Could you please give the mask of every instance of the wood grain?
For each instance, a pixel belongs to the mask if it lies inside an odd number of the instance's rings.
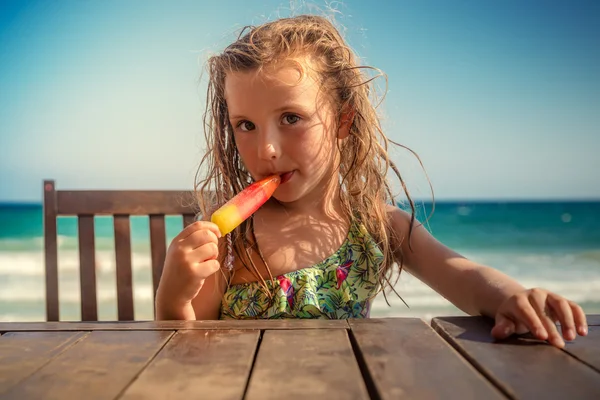
[[[219,400],[223,399],[239,399],[243,397],[261,331],[216,331],[182,330],[177,332],[165,347],[122,396],[120,400],[145,399],[180,399],[203,398]]]
[[[367,369],[378,398],[385,399],[405,398],[410,399],[444,399],[448,398],[467,399],[500,399],[505,397],[424,322],[415,318],[391,318],[374,321],[366,320],[348,320],[358,348],[354,349],[360,361]],[[448,382],[452,382],[451,394],[448,390]]]
[[[168,331],[114,332],[95,331],[90,334],[57,356],[31,376],[22,381],[6,394],[8,399],[78,399],[95,400],[114,399],[126,388],[163,346],[173,333]]]
[[[76,332],[8,332],[0,337],[0,395],[6,392],[13,386],[29,376],[52,360],[56,356],[83,337],[88,333]]]
[[[122,322],[110,321],[88,322],[70,322],[66,321],[56,322],[0,322],[0,332],[13,331],[83,331],[106,330],[167,330],[190,329],[234,329],[238,330],[251,329],[281,329],[285,330],[294,329],[349,329],[347,321],[343,320],[292,319],[290,320],[214,320],[192,321],[144,321]]]
[[[572,398],[600,398],[600,381],[598,372],[561,350],[541,341],[522,337],[512,337],[507,340],[495,342],[490,333],[494,321],[481,317],[445,317],[432,319],[432,326],[440,334],[483,374],[506,394],[513,398],[563,398],[567,394]]]
[[[267,330],[264,334],[255,363],[248,389],[246,399],[329,399],[333,398],[346,399],[368,399],[369,396],[347,334],[346,330]]]

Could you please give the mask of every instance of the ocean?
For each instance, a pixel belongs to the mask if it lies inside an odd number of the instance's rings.
[[[600,202],[467,202],[436,202],[435,211],[427,223],[428,228],[437,239],[469,258],[503,271],[528,287],[544,287],[579,303],[586,313],[600,313]],[[38,204],[0,204],[0,321],[41,321],[45,319],[42,206]],[[372,306],[372,316],[417,316],[426,319],[439,315],[465,315],[448,301],[404,271],[395,287],[409,307],[408,309],[394,293],[387,296],[389,306],[381,293]],[[76,218],[65,217],[58,220],[59,290],[61,320],[76,320],[80,319],[77,226]],[[101,320],[117,320],[114,248],[111,217],[96,217],[97,272],[99,316]],[[132,217],[132,239],[135,318],[139,320],[153,319],[153,314],[148,221],[148,217]],[[169,243],[182,227],[181,217],[167,217],[167,239]],[[420,219],[431,210],[431,205],[426,203],[419,206]]]

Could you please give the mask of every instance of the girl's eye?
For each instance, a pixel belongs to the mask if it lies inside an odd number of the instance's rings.
[[[237,126],[243,131],[245,132],[250,131],[255,129],[255,125],[252,122],[248,121],[240,121]]]
[[[282,121],[284,125],[292,125],[296,123],[300,120],[300,117],[296,115],[292,114],[288,114],[284,116]]]

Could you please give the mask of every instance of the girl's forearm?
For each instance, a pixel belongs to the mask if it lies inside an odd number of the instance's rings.
[[[478,266],[465,272],[465,281],[466,285],[465,290],[471,293],[469,304],[464,311],[472,315],[482,315],[494,318],[499,307],[503,302],[511,296],[526,289],[516,281],[507,275],[495,269],[485,266]]]

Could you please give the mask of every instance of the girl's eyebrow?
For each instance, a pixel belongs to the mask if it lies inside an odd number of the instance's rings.
[[[234,115],[230,114],[229,117],[231,120],[240,119],[248,119],[248,118],[242,115]]]
[[[294,109],[296,109],[305,110],[305,106],[301,105],[302,104],[289,103],[275,109],[274,112],[281,112],[285,110]]]
[[[306,107],[300,104],[293,103],[289,103],[275,109],[273,112],[277,113],[281,112],[285,110],[294,109],[298,109],[304,111],[306,111]],[[230,114],[229,117],[231,120],[244,119],[249,119],[249,118],[243,115]]]

